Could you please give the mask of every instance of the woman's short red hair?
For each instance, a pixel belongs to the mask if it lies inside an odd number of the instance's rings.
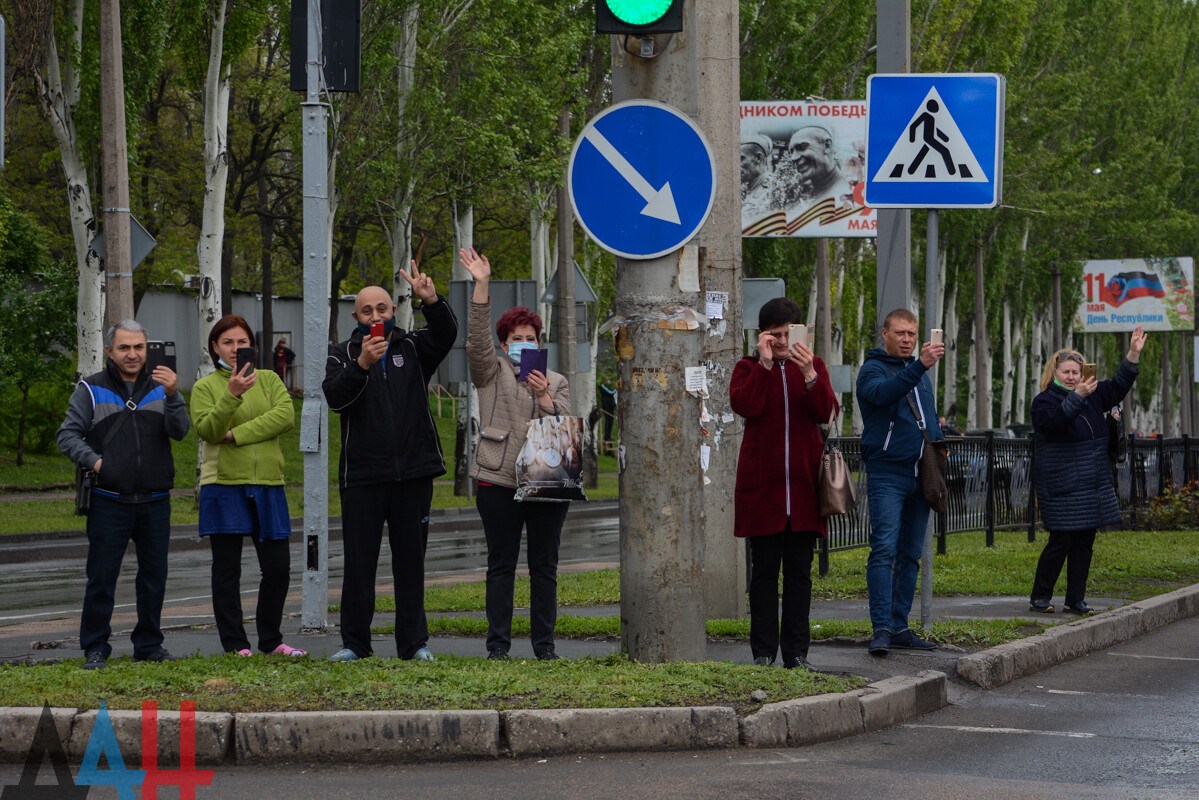
[[[497,336],[501,342],[506,342],[508,337],[514,329],[526,325],[532,326],[539,340],[542,328],[542,321],[539,315],[530,311],[528,307],[520,306],[509,309],[503,313],[496,325]]]

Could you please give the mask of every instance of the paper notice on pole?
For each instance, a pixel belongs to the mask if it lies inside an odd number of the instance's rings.
[[[706,394],[706,370],[703,366],[685,367],[685,390],[688,392],[694,392]]]
[[[678,284],[680,292],[700,292],[698,269],[698,246],[689,244],[680,249],[678,257],[679,261]]]
[[[700,456],[701,468],[705,472],[709,469],[711,448],[707,445],[701,445],[700,450]]]
[[[724,308],[728,297],[727,293],[715,291],[706,292],[706,309],[705,314],[709,320],[722,319]]]

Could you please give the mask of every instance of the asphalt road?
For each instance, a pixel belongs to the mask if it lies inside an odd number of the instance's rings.
[[[642,754],[589,754],[551,758],[401,766],[323,766],[221,767],[214,773],[212,786],[198,789],[196,796],[235,800],[279,796],[297,800],[343,798],[587,798],[785,798],[897,800],[968,800],[1090,798],[1105,800],[1166,800],[1199,796],[1199,619],[1193,618],[995,690],[985,691],[958,685],[951,688],[952,704],[943,710],[881,732],[807,748]],[[0,765],[0,786],[19,780],[21,765]],[[116,797],[109,787],[93,787],[88,798]],[[53,783],[53,773],[45,768],[39,782]]]

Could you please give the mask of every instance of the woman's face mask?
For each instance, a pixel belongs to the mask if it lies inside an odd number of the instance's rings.
[[[535,342],[510,342],[508,345],[508,356],[513,363],[519,365],[521,358],[521,353],[526,350],[537,350],[539,345]]]

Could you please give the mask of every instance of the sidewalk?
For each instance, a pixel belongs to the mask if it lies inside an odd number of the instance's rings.
[[[552,754],[748,747],[795,747],[879,730],[940,709],[962,692],[991,688],[1199,613],[1199,584],[1052,628],[1040,635],[971,655],[949,646],[930,652],[894,651],[884,659],[867,655],[864,641],[826,641],[813,644],[809,660],[820,670],[861,675],[872,682],[862,690],[769,704],[742,718],[727,707],[610,709],[234,713],[202,712],[195,715],[197,765],[299,761],[310,763],[403,762],[481,758],[544,756]],[[0,761],[23,761],[42,712],[38,708],[0,709]],[[937,616],[1027,616],[1025,598],[938,598]],[[27,663],[80,656],[71,637],[20,645],[7,635],[0,643],[0,660]],[[97,712],[55,709],[55,719],[69,759],[82,759]],[[179,655],[220,653],[215,631],[187,625],[168,630],[166,645]],[[122,752],[128,760],[140,756],[141,719],[138,711],[109,712]],[[178,765],[179,712],[159,711],[160,765]],[[619,651],[618,641],[559,640],[558,651],[563,657],[602,656]],[[290,633],[287,640],[320,658],[341,646],[337,633]],[[475,637],[434,637],[429,644],[434,653],[483,656],[483,640]],[[812,619],[862,618],[864,600],[814,602]],[[708,640],[708,658],[746,664],[750,654],[747,643]],[[113,636],[115,655],[130,653],[127,629]],[[393,646],[389,637],[375,637],[378,656],[387,657]],[[513,656],[530,657],[528,640],[516,640]],[[1116,600],[1097,598],[1091,601],[1097,609],[1119,604]],[[618,613],[617,607],[586,608],[585,613]],[[390,615],[376,615],[376,624],[387,623]],[[563,614],[584,612],[564,607]]]

